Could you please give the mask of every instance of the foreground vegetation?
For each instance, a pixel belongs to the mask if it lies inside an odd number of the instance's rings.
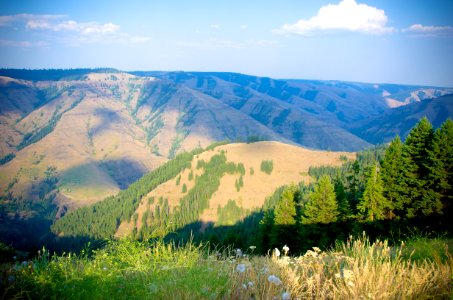
[[[384,241],[371,242],[364,236],[357,239],[349,238],[347,242],[339,244],[331,250],[324,252],[316,247],[297,257],[290,256],[291,250],[285,247],[273,251],[271,256],[253,256],[254,247],[244,250],[225,248],[221,251],[211,251],[205,246],[195,246],[192,242],[178,248],[173,244],[166,244],[161,241],[145,242],[126,240],[108,242],[101,250],[83,251],[78,255],[68,254],[50,256],[44,248],[34,260],[3,265],[1,275],[2,299],[235,299],[294,299],[298,298],[327,299],[363,298],[372,299],[429,298],[440,299],[452,297],[452,280],[453,260],[448,251],[448,241],[439,239],[416,239],[392,248]]]

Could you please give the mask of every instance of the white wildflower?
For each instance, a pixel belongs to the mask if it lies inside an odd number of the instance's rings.
[[[247,289],[247,285],[243,283],[242,286],[244,289]]]
[[[235,249],[236,258],[241,258],[242,256],[242,250],[238,248],[239,249]]]
[[[289,251],[289,247],[285,244],[283,248],[282,249],[284,252],[285,257]]]
[[[321,251],[321,249],[317,247],[312,247],[312,248],[316,253],[320,253]]]
[[[256,248],[257,247],[253,245],[248,247],[250,248],[248,249],[251,249],[253,252]]]
[[[253,281],[249,281],[248,284],[249,287],[253,287],[254,285]]]
[[[290,300],[290,293],[286,291],[282,294],[282,300]]]
[[[244,273],[246,271],[246,267],[245,264],[238,264],[236,268],[236,271],[242,273]]]
[[[275,275],[271,275],[268,277],[268,281],[277,285],[280,285],[281,284],[281,280],[276,276]]]
[[[275,248],[273,252],[274,256],[278,258],[280,256],[280,252],[278,248]]]

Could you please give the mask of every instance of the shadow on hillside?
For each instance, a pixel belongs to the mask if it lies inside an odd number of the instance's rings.
[[[211,250],[221,250],[226,247],[243,249],[244,253],[268,254],[271,249],[277,248],[281,249],[284,245],[288,245],[292,255],[303,254],[314,246],[324,249],[332,248],[338,242],[346,241],[349,236],[362,236],[363,231],[371,241],[377,240],[388,240],[390,244],[395,244],[412,237],[435,237],[446,236],[451,237],[453,228],[448,215],[417,218],[406,220],[391,220],[363,223],[352,220],[327,224],[320,224],[304,225],[300,224],[281,226],[272,225],[261,222],[264,216],[263,212],[255,212],[233,225],[218,226],[212,223],[194,222],[169,233],[163,238],[166,243],[174,242],[177,246],[189,242],[204,245],[208,244]],[[57,236],[50,231],[50,222],[44,223],[37,219],[24,223],[5,222],[2,215],[1,225],[15,227],[21,235],[14,236],[15,233],[10,233],[17,242],[12,246],[27,245],[29,247],[17,249],[30,251],[30,256],[34,256],[38,250],[44,246],[52,252],[61,253],[65,251],[79,252],[84,249],[87,254],[91,250],[103,247],[108,239],[97,239],[86,236]],[[48,231],[39,238],[32,234],[33,229],[40,233]],[[257,246],[254,250],[250,250],[250,246]]]
[[[121,118],[117,112],[113,110],[105,108],[96,108],[94,112],[94,116],[98,117],[101,120],[98,125],[91,128],[90,131],[90,135],[94,136],[100,134],[104,131],[108,129],[113,123],[119,123],[121,119]]]
[[[144,165],[137,161],[127,158],[121,158],[123,159],[111,160],[106,160],[100,163],[100,166],[107,171],[107,172],[115,181],[120,188],[121,189],[126,189],[129,185],[133,183],[142,177],[148,171]]]
[[[291,250],[291,254],[302,254],[315,246],[325,250],[335,246],[336,242],[346,241],[350,235],[357,237],[362,236],[364,232],[370,240],[388,240],[390,244],[396,244],[403,240],[414,237],[427,237],[452,236],[453,227],[447,215],[422,218],[417,218],[406,220],[390,220],[371,222],[359,222],[352,220],[327,224],[295,225],[279,225],[259,224],[263,217],[263,213],[259,212],[248,216],[242,221],[230,226],[217,226],[212,223],[194,222],[166,235],[165,241],[178,243],[190,241],[197,243],[208,243],[213,250],[228,246],[247,250],[251,246],[256,246],[254,253],[267,254],[270,249],[281,248],[286,244]]]

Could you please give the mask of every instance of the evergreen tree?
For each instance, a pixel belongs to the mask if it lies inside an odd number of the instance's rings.
[[[430,182],[432,185],[434,190],[440,198],[442,203],[444,213],[447,214],[451,211],[451,204],[453,197],[453,121],[448,118],[435,133],[434,135],[432,151],[432,164],[430,170]]]
[[[407,206],[406,213],[408,217],[425,216],[441,211],[442,207],[439,196],[432,188],[433,183],[430,174],[431,167],[433,164],[432,146],[433,138],[433,128],[427,118],[423,118],[410,132],[405,142],[403,149],[403,158],[407,160],[405,178],[405,186],[407,197],[405,202]]]
[[[331,181],[329,176],[323,175],[319,180],[315,187],[313,192],[309,194],[309,200],[306,204],[304,208],[302,220],[302,224],[313,224],[320,223],[327,224],[332,222],[336,222],[339,214],[338,210],[338,206],[334,189],[334,186]]]
[[[400,215],[404,215],[404,213],[400,213],[405,205],[406,198],[408,199],[404,193],[405,189],[405,178],[406,164],[402,155],[403,149],[403,144],[399,136],[396,136],[392,141],[386,151],[382,164],[380,176],[382,180],[384,191],[384,197],[390,202],[394,208],[396,213]],[[390,212],[390,217],[393,217],[393,212]]]
[[[296,189],[294,185],[289,187],[285,188],[275,208],[274,225],[292,225],[296,224],[296,204],[295,199]]]
[[[339,177],[336,181],[335,179],[334,189],[338,206],[339,217],[341,220],[345,220],[349,218],[352,214],[347,197],[342,181],[341,181]]]
[[[392,208],[391,202],[386,199],[383,195],[383,188],[379,173],[379,169],[377,165],[374,165],[368,178],[362,198],[358,205],[358,208],[361,213],[365,215],[365,220],[370,221],[381,220],[385,218],[386,211]]]

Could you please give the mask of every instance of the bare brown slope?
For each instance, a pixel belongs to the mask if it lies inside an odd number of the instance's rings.
[[[200,174],[201,170],[196,169],[197,161],[202,160],[207,161],[214,155],[224,150],[228,161],[244,164],[246,173],[243,177],[244,186],[237,192],[234,181],[239,178],[240,174],[226,175],[221,179],[220,187],[210,200],[210,208],[204,211],[200,219],[204,223],[217,221],[217,207],[224,207],[230,199],[235,201],[240,208],[247,209],[261,208],[264,203],[265,198],[273,193],[276,188],[292,183],[296,184],[302,181],[307,183],[311,180],[307,173],[310,166],[330,165],[335,166],[341,165],[340,157],[344,155],[349,159],[355,159],[355,153],[345,152],[315,151],[291,145],[275,142],[260,142],[251,144],[236,143],[218,147],[213,150],[204,152],[192,161],[192,168],[184,170],[180,175],[180,182],[177,186],[178,176],[174,179],[160,185],[143,198],[136,212],[138,216],[137,223],[138,230],[142,225],[141,220],[143,214],[149,206],[148,199],[154,196],[155,202],[150,206],[151,212],[159,198],[167,199],[171,209],[179,204],[179,200],[183,196],[182,187],[185,183],[189,191],[193,186],[195,180],[189,180],[189,174],[193,171],[194,177]],[[273,160],[273,172],[269,175],[259,170],[262,160]],[[133,228],[133,222],[128,223],[122,223],[117,232],[117,236],[123,236],[129,234]]]
[[[277,134],[248,116],[230,107],[218,100],[183,86],[150,77],[138,77],[123,73],[90,73],[77,80],[41,81],[33,82],[3,78],[2,101],[9,104],[4,106],[3,114],[8,121],[2,131],[2,136],[9,136],[2,144],[10,143],[2,152],[15,152],[16,158],[0,167],[0,189],[8,199],[42,200],[53,189],[57,196],[57,204],[71,208],[95,202],[114,194],[136,180],[143,174],[157,167],[179,152],[199,147],[205,147],[215,141],[257,136],[268,139],[286,141]],[[56,186],[48,187],[45,183],[49,167],[58,181]],[[50,130],[34,143],[19,146],[31,136],[36,136],[46,128]],[[24,101],[30,101],[24,110],[18,109]]]

